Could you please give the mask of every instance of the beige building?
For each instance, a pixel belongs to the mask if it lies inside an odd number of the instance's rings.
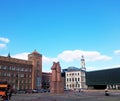
[[[67,71],[65,73],[66,81],[65,79],[66,83],[65,82],[66,86],[66,89],[76,90],[79,89],[85,89],[87,87],[85,81],[86,81],[85,78],[85,71],[77,68],[75,67],[69,67]]]
[[[72,66],[67,69],[65,69],[65,81],[66,89],[70,89],[74,90],[85,89],[87,88],[86,81],[86,76],[85,78],[86,74],[85,76],[86,73],[85,60],[83,55],[82,54],[81,61],[81,68],[80,69]]]

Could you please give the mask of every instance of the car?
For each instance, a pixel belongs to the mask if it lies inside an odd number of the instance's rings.
[[[32,89],[32,93],[38,93],[38,90],[34,89],[33,91]]]
[[[18,92],[17,89],[12,89],[12,93],[15,94]]]
[[[42,89],[38,89],[37,92],[40,93],[44,93],[44,90]]]
[[[17,92],[18,94],[22,94],[26,93],[26,90],[18,90]]]
[[[29,89],[25,90],[25,93],[33,93],[32,90],[33,89]]]

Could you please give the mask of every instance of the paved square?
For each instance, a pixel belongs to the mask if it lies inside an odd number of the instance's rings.
[[[13,95],[11,101],[120,101],[120,91],[115,91],[117,90],[113,91],[110,91],[110,96],[105,96],[104,94],[104,90],[96,91],[92,90],[94,91],[87,91],[87,90],[83,92],[78,93],[80,92],[66,92],[63,94],[58,94],[44,93],[28,94],[19,94]]]

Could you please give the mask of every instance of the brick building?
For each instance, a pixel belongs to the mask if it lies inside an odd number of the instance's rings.
[[[51,77],[51,73],[43,72],[42,73],[42,88],[45,89],[50,89],[50,85]]]
[[[13,85],[14,88],[19,90],[24,89],[40,89],[42,86],[42,55],[40,54],[35,50],[35,51],[28,55],[28,60],[17,59],[15,58],[10,57],[10,55],[7,56],[9,57],[1,56],[0,57],[0,81],[6,81],[10,84]]]

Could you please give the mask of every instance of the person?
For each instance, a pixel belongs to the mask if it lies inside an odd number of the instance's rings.
[[[11,100],[11,98],[13,91],[12,87],[9,85],[7,91],[7,95],[9,100]]]
[[[110,95],[108,89],[106,87],[105,92],[105,96],[109,96]]]
[[[8,99],[11,100],[13,90],[11,89],[9,90]]]

